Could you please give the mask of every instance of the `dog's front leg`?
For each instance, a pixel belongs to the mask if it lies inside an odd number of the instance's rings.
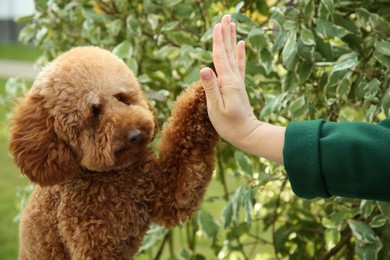
[[[160,156],[158,168],[159,172],[156,177],[156,183],[159,188],[153,215],[155,222],[170,227],[176,225],[181,221],[191,216],[201,203],[207,187],[211,179],[214,168],[215,152],[215,148],[219,137],[210,122],[207,113],[205,92],[199,83],[196,86],[188,89],[180,95],[173,110],[172,115],[162,133],[162,138],[159,146]]]

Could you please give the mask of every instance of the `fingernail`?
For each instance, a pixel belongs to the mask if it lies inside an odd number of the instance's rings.
[[[242,42],[241,45],[242,49],[246,50],[245,49],[245,41],[240,41]]]
[[[221,24],[219,23],[217,23],[214,28],[214,30],[217,30],[215,31],[220,30],[221,30]]]
[[[211,70],[207,68],[203,68],[200,72],[200,75],[203,80],[209,80],[211,77]]]
[[[231,28],[232,32],[236,32],[236,24],[235,23],[231,23]]]
[[[227,23],[229,24],[231,21],[231,16],[229,13],[227,16]]]

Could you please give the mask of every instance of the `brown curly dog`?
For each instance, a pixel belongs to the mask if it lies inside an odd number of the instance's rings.
[[[178,98],[171,117],[162,131],[158,158],[149,146],[156,133],[156,121],[151,107],[145,98],[136,79],[124,62],[109,52],[96,47],[77,47],[63,54],[43,69],[24,99],[19,101],[11,121],[11,137],[9,149],[17,165],[30,180],[37,184],[24,210],[20,226],[20,259],[129,259],[135,255],[151,222],[171,227],[191,216],[200,205],[214,168],[214,152],[218,137],[207,117],[205,95],[200,86],[188,89]]]

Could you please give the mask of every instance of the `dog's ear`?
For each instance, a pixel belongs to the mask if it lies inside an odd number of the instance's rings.
[[[54,118],[50,116],[46,108],[44,108],[44,99],[38,94],[34,94],[30,93],[26,98],[20,100],[14,112],[13,117],[10,122],[11,128],[11,134],[9,146],[9,150],[15,162],[22,172],[33,182],[42,186],[58,184],[71,179],[79,172],[79,167],[69,146],[56,135],[53,125]]]

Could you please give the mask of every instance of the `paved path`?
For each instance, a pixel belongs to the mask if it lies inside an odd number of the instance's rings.
[[[0,60],[0,77],[4,78],[15,77],[20,77],[24,79],[30,80],[34,80],[41,69],[35,66],[34,66],[32,62],[28,62],[11,60]]]

